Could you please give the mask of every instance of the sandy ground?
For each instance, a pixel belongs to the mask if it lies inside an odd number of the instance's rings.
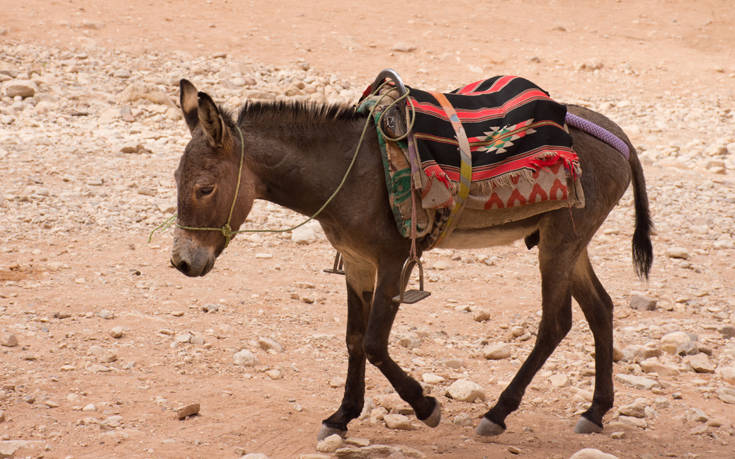
[[[0,208],[6,220],[0,258],[0,333],[17,335],[18,347],[0,347],[0,440],[29,440],[15,454],[33,457],[235,457],[252,452],[287,458],[314,452],[319,422],[339,406],[346,363],[343,279],[322,273],[334,256],[326,241],[297,246],[287,235],[238,238],[204,279],[187,279],[168,266],[170,233],[145,243],[149,223],[166,218],[162,212],[122,225],[81,224],[77,232],[56,232],[14,215],[16,200]],[[443,90],[490,75],[506,73],[526,75],[563,101],[591,101],[620,115],[634,142],[654,149],[703,137],[710,127],[724,143],[733,143],[732,112],[735,96],[735,12],[727,1],[481,2],[375,2],[351,5],[334,1],[30,1],[0,1],[0,43],[74,50],[108,50],[107,56],[160,56],[181,61],[219,56],[261,63],[277,70],[303,62],[358,86],[368,84],[381,68],[394,67],[408,81]],[[529,388],[520,410],[508,418],[509,431],[487,443],[478,441],[460,415],[467,414],[476,423],[515,372],[534,342],[516,340],[509,330],[518,325],[533,334],[540,302],[535,255],[518,245],[472,253],[440,251],[427,254],[433,297],[403,310],[394,329],[394,357],[416,376],[433,371],[449,381],[466,377],[484,386],[487,402],[461,403],[442,396],[447,384],[426,385],[445,405],[443,423],[432,430],[415,421],[411,431],[396,431],[366,419],[352,421],[349,434],[377,444],[405,445],[433,458],[566,457],[583,447],[595,447],[620,457],[734,457],[735,409],[715,395],[722,382],[721,374],[684,371],[660,379],[657,390],[641,390],[617,382],[617,406],[645,397],[656,410],[644,429],[620,421],[612,411],[605,433],[580,437],[571,431],[591,387],[592,339],[577,308],[574,329]],[[636,281],[630,261],[631,201],[628,195],[606,225],[592,260],[616,304],[616,335],[642,345],[678,328],[695,330],[721,368],[735,361],[732,340],[722,339],[717,327],[735,323],[733,248],[724,243],[715,251],[713,241],[732,240],[733,176],[672,165],[655,158],[644,161],[658,233],[654,241],[657,255],[651,285]],[[167,134],[178,138],[164,154],[131,165],[137,172],[109,177],[123,183],[153,175],[172,201],[175,193],[171,176],[186,132],[182,120]],[[70,164],[46,168],[31,159],[12,162],[12,141],[0,139],[9,155],[1,164],[4,183],[39,177],[52,192],[64,188]],[[512,359],[486,362],[479,354],[483,342],[514,342]],[[371,367],[368,371],[368,396],[381,403],[392,390],[382,376]],[[688,121],[657,118],[661,113],[686,111],[691,105],[702,113],[692,131],[677,128]],[[632,311],[627,305],[635,290],[659,299],[658,311]],[[263,205],[255,211],[257,224],[276,214],[276,224],[297,217]],[[232,355],[246,347],[260,359],[255,367],[234,366]],[[174,419],[175,407],[199,402],[201,415],[181,421]],[[664,255],[668,246],[681,246],[692,255],[687,263]],[[275,339],[284,350],[266,352],[258,343],[260,336]],[[641,373],[634,360],[616,363],[616,373]],[[716,227],[721,235],[691,236],[694,227]],[[473,310],[488,309],[490,321],[474,322]],[[569,382],[557,388],[550,376],[568,374]],[[449,357],[463,360],[459,370],[442,364]],[[420,346],[402,345],[400,339],[418,336]],[[497,283],[490,292],[478,285],[478,278]],[[690,413],[702,409],[708,420],[699,423]],[[695,201],[702,192],[708,197],[705,211]],[[123,327],[123,337],[111,337],[113,327]],[[74,138],[59,137],[66,147]],[[116,200],[112,191],[100,199]]]

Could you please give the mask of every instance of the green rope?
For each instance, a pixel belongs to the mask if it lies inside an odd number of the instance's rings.
[[[240,127],[236,126],[241,142],[241,152],[235,196],[231,205],[227,221],[222,227],[192,227],[175,223],[176,227],[187,230],[200,231],[220,231],[225,238],[225,247],[227,247],[233,236],[239,233],[281,233],[293,231],[316,218],[334,199],[344,185],[356,161],[360,149],[362,145],[371,119],[377,106],[388,94],[384,93],[371,108],[361,134],[354,154],[343,177],[335,190],[315,213],[300,223],[291,227],[279,229],[244,229],[233,231],[230,225],[235,206],[238,198],[244,160],[244,139]],[[397,141],[406,138],[411,131],[415,121],[415,108],[408,97],[408,90],[387,106],[379,116],[376,122],[378,130],[383,137],[391,141]],[[380,125],[384,113],[403,99],[407,99],[411,114],[407,132],[397,138],[391,138],[384,133]],[[155,232],[170,228],[177,217],[175,213],[163,223],[154,228],[149,234],[148,241],[150,243]],[[379,94],[380,90],[390,82],[386,81],[371,93],[371,95]]]

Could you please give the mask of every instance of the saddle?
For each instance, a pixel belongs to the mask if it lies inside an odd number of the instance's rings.
[[[372,114],[377,131],[391,207],[399,232],[412,240],[411,255],[404,266],[404,271],[418,264],[423,283],[421,264],[416,254],[416,240],[420,240],[423,249],[430,249],[438,245],[456,229],[485,228],[523,219],[562,207],[584,207],[584,198],[580,182],[581,168],[565,123],[566,107],[552,100],[547,92],[525,79],[513,76],[499,76],[475,82],[445,94],[405,86],[396,72],[389,69],[383,71],[365,91],[356,110]],[[406,302],[402,293],[396,302]]]

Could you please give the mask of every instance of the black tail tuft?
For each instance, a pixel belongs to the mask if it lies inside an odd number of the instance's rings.
[[[635,211],[635,228],[632,243],[632,255],[636,273],[640,279],[648,279],[653,260],[653,250],[651,240],[651,233],[653,229],[653,225],[650,213],[644,177],[641,165],[634,150],[632,150],[630,159],[632,174]]]

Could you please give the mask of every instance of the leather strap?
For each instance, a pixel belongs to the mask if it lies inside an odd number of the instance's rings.
[[[455,131],[459,149],[460,157],[460,176],[459,189],[457,194],[446,225],[434,244],[434,246],[438,245],[441,241],[452,233],[460,217],[470,191],[470,187],[472,176],[472,161],[470,145],[465,131],[454,108],[444,94],[437,92],[430,92],[433,97],[437,100],[446,113],[451,124]]]

